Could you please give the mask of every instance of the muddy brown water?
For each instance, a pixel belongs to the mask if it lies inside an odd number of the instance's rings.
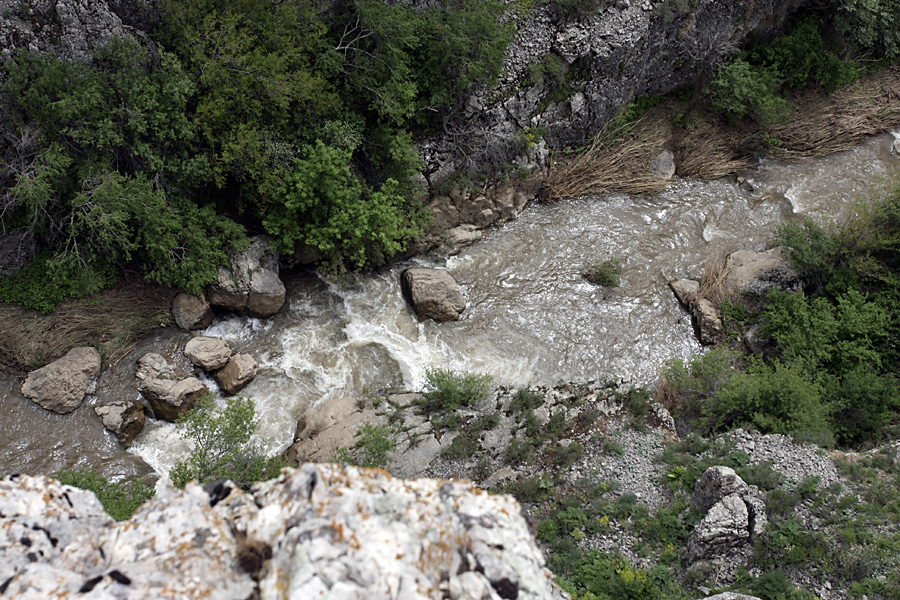
[[[757,250],[770,246],[772,228],[780,222],[810,218],[823,222],[846,219],[856,203],[900,177],[900,158],[890,150],[895,138],[887,133],[853,150],[826,158],[792,163],[767,160],[747,174],[744,186],[732,179],[709,182],[682,181],[656,196],[634,198],[617,195],[581,198],[530,207],[519,218],[454,256],[424,255],[341,288],[310,274],[287,275],[288,298],[284,310],[268,321],[224,315],[204,333],[224,337],[239,351],[251,353],[260,362],[260,374],[244,391],[256,401],[259,427],[256,440],[271,455],[290,444],[297,420],[310,404],[368,391],[421,389],[427,369],[436,367],[489,373],[497,383],[514,386],[609,379],[653,386],[667,358],[687,358],[700,351],[689,316],[668,290],[667,281],[680,277],[699,277],[709,253],[743,248]],[[97,420],[90,407],[107,398],[128,395],[137,398],[132,375],[134,358],[149,350],[176,354],[188,334],[165,329],[142,341],[133,355],[105,374],[100,391],[70,416],[51,414],[18,396],[19,379],[0,376],[0,470],[50,474],[62,468],[90,466],[114,478],[165,472],[190,449],[172,424],[150,421],[129,452],[123,451]],[[458,323],[419,322],[404,302],[399,287],[399,271],[413,265],[447,268],[462,286],[469,304]],[[592,261],[619,256],[624,262],[621,286],[609,291],[586,282],[582,275]]]

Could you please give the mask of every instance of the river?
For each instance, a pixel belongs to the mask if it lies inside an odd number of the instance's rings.
[[[651,197],[596,196],[530,206],[519,218],[454,256],[430,253],[340,287],[309,273],[286,274],[287,303],[280,313],[268,321],[232,316],[218,319],[204,334],[224,337],[238,351],[251,353],[260,363],[260,374],[243,392],[255,399],[259,421],[258,442],[272,455],[292,442],[296,422],[309,405],[336,397],[388,390],[419,390],[427,368],[439,367],[492,374],[496,383],[514,386],[609,379],[653,386],[667,358],[687,358],[700,351],[689,316],[671,294],[666,282],[679,277],[700,278],[705,260],[713,253],[739,249],[761,250],[772,243],[772,229],[780,222],[810,218],[822,223],[846,218],[858,203],[900,176],[900,158],[890,150],[895,137],[884,134],[851,151],[825,158],[789,163],[767,159],[747,174],[743,186],[731,178],[712,182],[682,181]],[[121,451],[111,434],[103,432],[89,407],[106,397],[126,394],[139,397],[132,384],[133,357],[109,374],[103,392],[69,417],[51,414],[18,397],[16,381],[0,379],[0,423],[5,423],[0,466],[7,471],[51,473],[61,468],[92,466],[115,478],[146,474],[149,467],[161,474],[189,450],[173,424],[151,421],[128,452]],[[398,273],[412,265],[446,268],[462,286],[469,304],[458,323],[419,322],[401,297]],[[620,257],[624,267],[620,288],[609,290],[588,283],[582,275],[592,261]],[[134,354],[182,345],[188,334],[169,329],[143,341]]]

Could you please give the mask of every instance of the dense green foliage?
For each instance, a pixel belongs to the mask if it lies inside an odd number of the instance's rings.
[[[845,226],[828,231],[811,222],[783,225],[778,232],[779,241],[790,248],[794,265],[803,273],[807,288],[802,292],[771,291],[744,324],[759,321],[761,333],[777,350],[766,358],[756,356],[744,357],[733,351],[718,348],[686,364],[673,360],[666,372],[666,392],[682,416],[694,422],[706,434],[748,424],[764,432],[787,433],[828,446],[836,442],[843,446],[877,442],[885,435],[886,427],[895,421],[900,402],[900,388],[896,373],[897,350],[895,341],[900,333],[900,271],[900,190],[895,190],[870,209],[860,208],[860,216]]]
[[[284,465],[279,459],[268,460],[250,440],[256,429],[254,401],[241,396],[228,398],[224,410],[217,410],[212,395],[206,395],[197,402],[192,410],[178,418],[178,422],[183,437],[193,442],[193,450],[187,459],[176,463],[169,475],[175,486],[182,488],[192,480],[206,483],[221,479],[228,479],[244,489],[248,489],[253,483],[274,477]]]
[[[862,71],[856,62],[841,57],[846,51],[845,42],[838,36],[822,37],[826,27],[821,17],[812,15],[788,22],[784,35],[769,42],[754,45],[718,68],[708,84],[707,91],[712,100],[712,106],[732,119],[751,117],[765,124],[784,119],[788,112],[788,103],[783,97],[786,92],[815,84],[830,92],[836,88],[855,79]]]
[[[5,88],[18,110],[14,122],[20,134],[10,150],[19,154],[1,174],[6,187],[5,211],[0,218],[4,227],[24,227],[34,232],[47,248],[30,268],[2,284],[2,298],[46,310],[63,298],[93,293],[112,284],[123,266],[136,260],[148,280],[195,292],[215,277],[217,266],[227,260],[227,252],[247,244],[242,228],[209,208],[188,201],[184,191],[200,182],[209,168],[203,155],[195,155],[196,132],[185,111],[194,87],[173,56],[163,52],[153,61],[143,47],[115,39],[108,47],[97,50],[93,68],[29,54],[20,55],[6,65],[8,79]]]
[[[139,480],[135,479],[124,482],[110,482],[92,469],[79,469],[77,470],[66,470],[57,474],[56,478],[60,483],[73,486],[93,492],[111,517],[119,521],[124,521],[130,519],[137,508],[155,495],[154,489]]]
[[[459,0],[419,9],[373,0],[352,0],[325,5],[305,0],[272,3],[262,0],[161,1],[161,21],[152,33],[160,48],[152,52],[134,42],[116,40],[97,50],[90,66],[22,52],[4,65],[6,80],[2,91],[11,101],[12,111],[0,115],[0,125],[10,133],[0,140],[0,227],[35,233],[42,251],[35,265],[0,285],[0,297],[48,311],[63,298],[88,294],[112,285],[123,269],[140,268],[147,280],[194,292],[211,282],[230,251],[246,246],[245,227],[270,233],[283,254],[315,250],[331,271],[378,266],[403,249],[426,223],[415,181],[420,165],[413,139],[455,120],[470,89],[490,84],[498,75],[512,33],[511,24],[500,24],[504,4],[498,0]]]

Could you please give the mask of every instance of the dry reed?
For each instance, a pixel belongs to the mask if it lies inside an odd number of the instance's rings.
[[[883,69],[829,95],[816,91],[805,91],[793,98],[794,114],[788,121],[766,127],[753,123],[729,124],[713,113],[693,113],[691,126],[685,129],[674,126],[675,117],[687,109],[686,103],[674,100],[652,109],[641,120],[626,127],[616,126],[614,121],[599,132],[588,149],[575,158],[558,162],[550,171],[540,196],[543,201],[589,194],[616,192],[638,195],[658,193],[671,183],[651,175],[649,166],[654,156],[666,147],[674,148],[678,176],[702,179],[716,179],[747,168],[759,154],[774,153],[777,157],[786,159],[827,155],[855,147],[868,137],[900,124],[900,66]]]
[[[75,346],[93,346],[99,349],[105,365],[111,365],[124,357],[142,335],[159,326],[172,324],[170,305],[174,292],[168,289],[136,281],[122,283],[93,297],[67,301],[59,305],[53,313],[44,315],[15,304],[0,304],[0,363],[20,369],[30,370],[41,366],[63,355]]]

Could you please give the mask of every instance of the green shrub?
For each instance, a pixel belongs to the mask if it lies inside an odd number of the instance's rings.
[[[780,121],[786,117],[788,110],[788,103],[777,94],[779,83],[775,69],[755,66],[741,58],[736,58],[718,69],[706,89],[712,100],[713,107],[732,119],[739,119],[750,116],[764,123],[770,123]]]
[[[92,469],[81,469],[77,470],[66,470],[57,474],[56,478],[60,483],[73,486],[93,492],[109,515],[118,521],[124,521],[129,519],[134,515],[135,510],[155,495],[155,490],[137,479],[133,479],[125,482],[110,482]]]
[[[715,400],[704,404],[702,411],[705,430],[711,432],[723,431],[741,425],[750,425],[765,433],[804,434],[817,434],[830,432],[827,407],[823,402],[821,386],[810,380],[810,373],[800,366],[777,363],[772,367],[760,365],[750,371],[735,374],[716,396]]]
[[[279,459],[268,460],[256,446],[249,441],[256,428],[254,420],[255,408],[252,399],[239,396],[227,398],[225,410],[217,411],[212,395],[206,395],[198,400],[192,410],[179,417],[177,421],[182,437],[192,440],[194,447],[189,457],[185,460],[177,462],[170,472],[170,478],[177,487],[182,488],[193,479],[201,483],[206,483],[220,479],[228,479],[246,491],[252,484],[275,476],[284,465]]]
[[[381,425],[375,426],[370,423],[366,423],[357,431],[357,440],[355,446],[356,464],[363,467],[386,468],[389,462],[388,453],[395,448],[396,444],[391,437],[391,428],[387,425]]]
[[[485,401],[490,397],[492,377],[484,374],[460,373],[445,369],[428,369],[426,373],[426,384],[419,405],[425,413],[429,413],[437,411],[455,410],[460,408],[473,406]]]
[[[544,400],[543,396],[539,393],[526,388],[521,388],[516,393],[510,402],[509,409],[513,414],[517,414],[537,408],[542,404]]]
[[[785,480],[784,476],[774,469],[771,462],[767,461],[760,463],[750,465],[737,469],[737,473],[744,481],[750,485],[754,485],[765,491],[770,491],[775,489],[782,485]]]
[[[612,258],[596,263],[590,267],[588,271],[585,275],[585,278],[592,283],[606,287],[618,287],[621,282],[621,278],[623,262],[620,258]]]

